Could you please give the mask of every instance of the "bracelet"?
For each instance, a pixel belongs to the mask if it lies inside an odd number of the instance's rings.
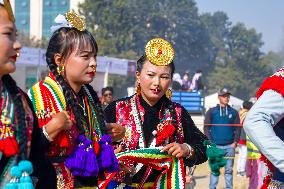
[[[49,142],[52,142],[54,140],[52,139],[51,138],[47,132],[46,130],[46,126],[45,124],[42,128],[42,131],[44,135]]]
[[[182,144],[185,144],[187,146],[188,150],[188,155],[184,158],[189,159],[191,156],[192,158],[193,153],[193,149],[189,144],[185,143]]]

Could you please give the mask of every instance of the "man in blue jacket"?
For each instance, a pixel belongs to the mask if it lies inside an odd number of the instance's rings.
[[[225,175],[226,189],[233,189],[233,170],[235,151],[240,134],[240,126],[239,128],[240,121],[238,113],[235,109],[228,105],[231,93],[225,88],[218,90],[218,98],[220,103],[215,107],[209,109],[206,113],[204,123],[204,131],[205,135],[209,138],[211,142],[216,144],[218,148],[222,149],[225,157],[226,157],[227,161],[225,168]],[[210,180],[210,186],[209,184],[210,189],[216,189],[218,184],[219,176],[215,175],[211,171]]]

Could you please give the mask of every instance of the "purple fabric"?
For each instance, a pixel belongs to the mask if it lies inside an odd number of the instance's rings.
[[[99,142],[100,146],[100,153],[98,157],[98,162],[99,168],[101,172],[104,171],[109,173],[111,172],[115,172],[119,171],[119,164],[117,159],[115,155],[113,147],[111,145],[112,141],[110,136],[108,135],[103,135]]]
[[[92,145],[92,141],[88,139],[83,135],[79,135],[77,139],[78,143],[78,145],[72,154],[66,159],[65,164],[66,167],[71,170],[72,173],[76,176],[81,176],[86,177],[93,176],[97,176],[98,174],[99,169],[95,153],[94,152]]]

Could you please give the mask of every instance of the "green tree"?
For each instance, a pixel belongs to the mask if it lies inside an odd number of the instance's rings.
[[[262,63],[265,64],[269,65],[273,71],[274,72],[275,72],[280,69],[284,66],[284,60],[279,53],[277,53],[270,51],[261,58]]]
[[[177,70],[202,68],[204,65],[209,64],[208,51],[209,35],[203,24],[199,19],[198,10],[193,0],[149,0],[145,1],[137,0],[106,0],[102,1],[86,0],[80,7],[80,11],[86,18],[89,27],[93,32],[99,44],[100,50],[100,54],[119,57],[130,51],[135,52],[137,56],[144,54],[144,48],[147,41],[154,37],[162,37],[170,41],[174,46],[176,53],[175,61],[177,64]]]
[[[231,89],[233,94],[239,97],[246,99],[254,95],[257,89],[261,84],[264,78],[271,74],[272,70],[268,63],[261,60],[263,54],[261,53],[260,49],[263,44],[261,40],[261,34],[256,33],[255,29],[247,29],[243,24],[239,23],[231,28],[228,34],[228,39],[225,45],[226,49],[225,53],[221,53],[222,56],[217,57],[215,63],[215,68],[213,72],[208,77],[210,92],[216,91],[216,87],[221,87],[225,86]]]

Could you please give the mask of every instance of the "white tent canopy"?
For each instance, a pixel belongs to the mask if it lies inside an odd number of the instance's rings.
[[[210,108],[215,107],[218,103],[219,105],[218,94],[216,93],[209,95],[205,97],[205,107],[206,111]],[[238,98],[231,95],[230,98],[230,100],[229,105],[233,107],[234,109],[238,110],[242,107],[243,101],[243,100]]]

